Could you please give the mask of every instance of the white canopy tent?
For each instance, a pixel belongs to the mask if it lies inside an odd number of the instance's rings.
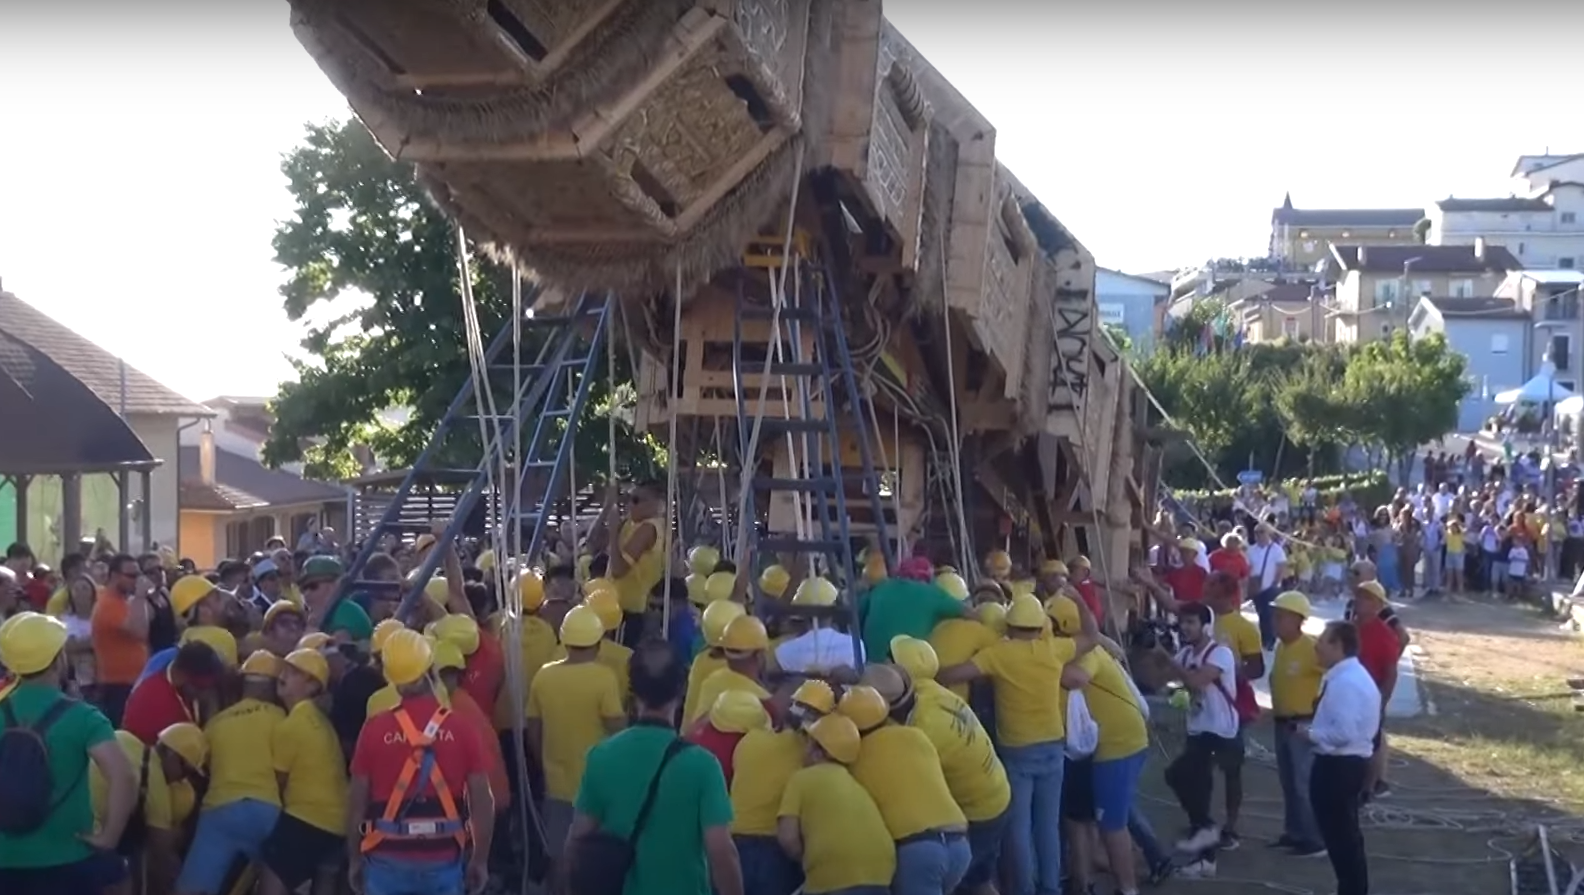
[[[1554,366],[1548,361],[1537,375],[1518,388],[1498,393],[1494,398],[1496,403],[1504,405],[1519,403],[1544,404],[1549,403],[1553,404],[1575,396],[1573,392],[1557,383]]]

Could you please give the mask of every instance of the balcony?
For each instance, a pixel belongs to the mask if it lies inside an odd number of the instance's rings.
[[[1579,317],[1579,297],[1576,292],[1573,294],[1545,299],[1538,307],[1541,321],[1576,321]]]

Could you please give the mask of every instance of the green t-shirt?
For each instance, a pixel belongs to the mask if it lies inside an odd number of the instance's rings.
[[[344,630],[353,641],[367,641],[372,638],[373,624],[366,611],[350,597],[342,600],[325,623],[323,629],[325,633],[332,634]]]
[[[0,836],[0,869],[53,867],[77,862],[90,857],[91,848],[78,837],[93,832],[95,821],[88,778],[90,749],[101,744],[114,742],[114,731],[106,717],[97,709],[85,702],[75,702],[50,728],[45,737],[54,789],[51,803],[57,806],[44,825],[32,833],[21,837]],[[36,722],[63,694],[53,687],[23,682],[6,698],[20,723],[26,725]]]
[[[883,661],[889,659],[890,641],[897,636],[903,635],[926,640],[940,621],[962,617],[964,604],[933,584],[898,578],[888,578],[872,587],[862,599],[862,632],[866,658],[872,661]]]
[[[636,844],[636,858],[623,891],[625,895],[711,895],[707,860],[703,847],[703,830],[730,824],[734,816],[720,763],[704,748],[690,745],[675,755],[665,769],[646,825]],[[595,820],[603,831],[628,837],[666,747],[678,735],[668,727],[640,722],[590,749],[575,806],[577,811]]]

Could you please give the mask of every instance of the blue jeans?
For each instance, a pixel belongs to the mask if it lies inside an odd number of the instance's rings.
[[[1013,875],[1010,895],[1053,895],[1061,891],[1062,851],[1061,820],[1063,776],[1066,759],[1063,740],[1013,747],[1001,747],[1000,753],[1011,787],[1007,844]]]
[[[177,880],[176,891],[196,895],[216,895],[224,884],[237,858],[257,859],[280,814],[280,807],[258,800],[245,798],[216,807],[201,809],[192,841]]]
[[[971,857],[970,865],[959,886],[970,890],[994,881],[998,873],[999,863],[1009,818],[1009,808],[996,817],[988,820],[969,823],[967,834]]]
[[[802,884],[801,866],[787,857],[774,836],[758,835],[735,835],[734,840],[740,861],[744,891],[769,895],[789,895]]]
[[[376,855],[367,856],[364,861],[364,895],[464,895],[466,889],[463,859],[459,857],[448,861],[416,860]]]
[[[892,883],[892,895],[938,895],[955,891],[971,863],[971,852],[965,833],[948,834],[923,834],[896,847],[896,868]]]
[[[1164,861],[1169,860],[1171,856],[1162,845],[1145,815],[1135,807],[1129,810],[1127,825],[1128,832],[1141,851],[1148,867],[1153,868]]]
[[[1313,744],[1306,738],[1298,735],[1288,723],[1279,720],[1274,724],[1275,736],[1274,740],[1279,780],[1283,796],[1284,808],[1283,834],[1295,842],[1310,846],[1319,846],[1322,842],[1310,797],[1309,782],[1314,761]]]
[[[1273,601],[1281,589],[1277,586],[1262,590],[1255,594],[1252,601],[1256,612],[1260,636],[1263,649],[1269,650],[1273,649],[1276,639],[1273,616]]]

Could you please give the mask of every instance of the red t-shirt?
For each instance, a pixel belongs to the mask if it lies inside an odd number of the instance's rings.
[[[1208,564],[1213,572],[1226,572],[1241,582],[1247,579],[1252,572],[1246,555],[1240,551],[1223,548],[1219,548],[1208,555]]]
[[[394,710],[369,716],[359,735],[351,764],[351,775],[368,780],[370,813],[376,816],[383,813],[401,771],[415,750],[407,744]],[[489,775],[491,759],[474,726],[461,716],[452,713],[436,733],[433,747],[435,765],[459,807],[465,799],[468,776],[475,774]],[[432,695],[404,697],[400,709],[407,713],[414,727],[423,730],[439,705]],[[437,842],[433,848],[402,847],[400,854],[405,858],[446,861],[457,856],[455,845]],[[429,781],[415,781],[413,791],[420,798],[433,799],[434,791]]]
[[[1376,618],[1358,623],[1360,650],[1358,659],[1379,686],[1385,681],[1387,675],[1397,664],[1400,657],[1400,645],[1397,635],[1385,622]]]
[[[1196,564],[1169,569],[1163,576],[1165,584],[1173,590],[1174,598],[1179,602],[1201,602],[1203,598],[1203,587],[1210,573]]]
[[[721,766],[728,789],[732,781],[734,768],[733,758],[736,747],[746,734],[722,732],[714,726],[705,718],[700,720],[686,736],[685,739],[704,748],[716,757]]]
[[[36,612],[42,612],[46,610],[52,590],[49,584],[45,581],[37,579],[30,579],[24,589],[24,597]]]
[[[470,694],[479,706],[495,706],[504,680],[504,654],[500,643],[491,635],[481,632],[478,649],[467,658],[460,686]]]
[[[1104,618],[1101,608],[1101,604],[1098,597],[1096,585],[1091,578],[1086,580],[1074,583],[1073,586],[1098,622]]]
[[[148,746],[153,746],[164,729],[174,724],[195,721],[191,706],[187,704],[171,681],[168,668],[162,673],[152,674],[134,687],[126,703],[120,728],[132,734]]]
[[[451,695],[453,714],[463,718],[475,728],[490,760],[490,783],[495,802],[495,810],[497,814],[510,807],[512,795],[503,752],[491,719],[464,688],[459,687]]]

